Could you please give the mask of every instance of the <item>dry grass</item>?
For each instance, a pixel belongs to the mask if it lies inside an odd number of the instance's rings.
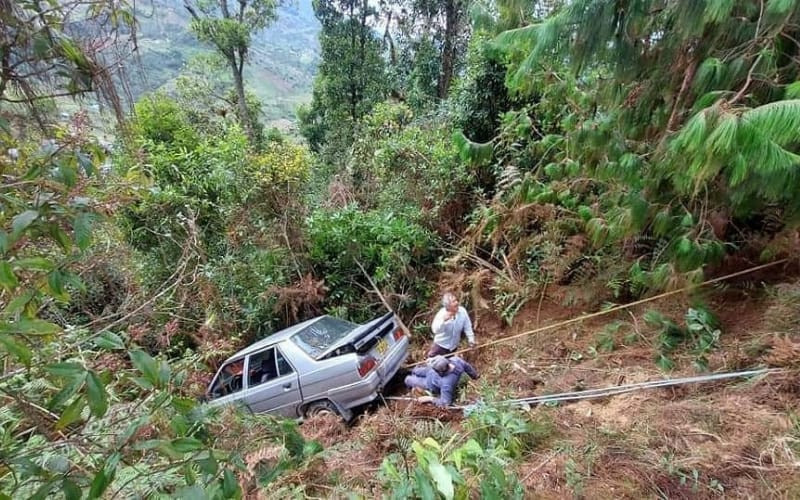
[[[759,380],[697,385],[649,391],[530,410],[546,414],[555,424],[550,440],[512,465],[531,498],[794,498],[800,494],[800,423],[794,415],[800,414],[800,371],[789,371]],[[643,325],[632,345],[618,345],[612,353],[592,353],[596,333],[611,319],[634,319],[618,317],[602,319],[475,352],[471,359],[483,376],[480,382],[502,395],[519,396],[645,381],[666,376],[653,365],[652,334]],[[343,498],[348,490],[372,499],[384,493],[378,475],[381,462],[389,453],[407,454],[411,443],[429,436],[441,442],[463,431],[460,414],[404,401],[391,402],[363,415],[350,427],[326,417],[309,420],[300,427],[304,437],[324,443],[323,460],[279,482],[282,486],[304,487],[303,494]],[[707,297],[723,323],[722,345],[710,360],[712,371],[755,366],[765,361],[774,366],[796,368],[800,354],[798,343],[800,294],[782,292],[762,301],[728,291]],[[481,341],[521,332],[579,313],[548,298],[540,309],[534,303],[521,310],[513,328],[505,328],[487,313],[477,334]],[[693,356],[687,351],[676,353],[677,369],[671,376],[693,375]],[[658,305],[666,314],[681,315],[687,308],[685,298]],[[468,275],[452,275],[448,284],[465,291],[471,289]],[[465,389],[467,399],[478,397],[474,383]],[[244,429],[243,439],[259,439]],[[763,349],[749,350],[753,344],[764,344]],[[639,318],[643,311],[632,311]]]

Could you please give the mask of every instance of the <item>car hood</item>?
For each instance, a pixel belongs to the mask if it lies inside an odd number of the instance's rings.
[[[359,326],[349,333],[344,337],[331,345],[316,359],[323,359],[330,353],[343,346],[350,344],[354,346],[356,350],[368,342],[375,336],[391,330],[394,326],[394,314],[390,312],[365,324]]]

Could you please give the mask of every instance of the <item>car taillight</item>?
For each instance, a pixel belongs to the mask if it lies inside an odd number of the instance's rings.
[[[360,360],[358,368],[358,372],[361,377],[363,377],[366,375],[377,366],[377,362],[374,358],[370,356],[366,356]]]
[[[404,337],[404,333],[402,329],[398,328],[398,329],[394,331],[393,336],[394,340],[397,341]]]

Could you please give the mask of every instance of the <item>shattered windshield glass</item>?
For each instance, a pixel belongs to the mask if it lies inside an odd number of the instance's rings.
[[[343,338],[355,328],[359,326],[352,323],[342,320],[326,316],[310,325],[297,333],[291,337],[292,341],[311,357],[315,359],[332,345]]]

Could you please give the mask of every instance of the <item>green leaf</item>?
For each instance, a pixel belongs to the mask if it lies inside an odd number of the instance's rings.
[[[796,0],[770,0],[767,2],[767,6],[766,10],[768,14],[775,15],[783,15],[789,12],[794,6]]]
[[[238,497],[240,493],[240,488],[235,476],[229,469],[225,469],[223,474],[222,493],[225,498],[231,498]]]
[[[82,491],[75,482],[65,477],[62,482],[62,491],[65,496],[65,500],[80,500],[82,496]]]
[[[86,371],[85,367],[81,363],[73,362],[61,362],[44,366],[45,371],[57,377],[66,378],[72,378],[84,374]]]
[[[14,290],[18,285],[18,280],[12,269],[10,264],[5,260],[0,262],[0,285],[6,290],[10,292]]]
[[[154,386],[158,386],[159,382],[159,368],[157,362],[148,354],[141,350],[130,351],[130,358],[135,368],[141,372],[146,380]]]
[[[433,462],[428,465],[429,472],[434,480],[438,491],[448,500],[452,500],[454,493],[454,487],[452,477],[446,468],[441,463]]]
[[[81,389],[86,378],[86,373],[84,372],[73,379],[48,402],[48,408],[55,410],[61,407]]]
[[[414,470],[415,484],[416,484],[419,496],[423,500],[434,500],[436,496],[434,491],[433,486],[430,481],[425,475],[420,467],[416,467]]]
[[[65,301],[69,299],[69,295],[64,287],[63,273],[57,269],[47,274],[48,287],[53,297]]]
[[[29,500],[43,500],[49,498],[50,494],[57,484],[57,480],[49,480],[43,484],[35,491],[33,495],[29,497]]]
[[[104,416],[108,408],[108,402],[104,384],[97,375],[93,371],[89,371],[87,381],[87,396],[90,409],[93,415],[94,415],[98,418]]]
[[[77,184],[78,176],[77,170],[72,163],[65,160],[63,160],[58,163],[58,170],[60,179],[62,183],[68,187],[73,187]]]
[[[16,238],[36,220],[39,216],[39,212],[35,210],[26,210],[13,218],[12,223],[12,237]]]
[[[201,500],[210,498],[204,489],[198,485],[192,485],[188,486],[185,486],[179,489],[175,493],[175,497],[184,500]]]
[[[14,322],[0,322],[0,333],[34,335],[50,335],[62,331],[58,325],[39,319],[34,319],[22,318]]]
[[[117,465],[121,457],[121,456],[118,452],[111,455],[107,460],[103,467],[95,476],[92,482],[90,490],[87,498],[90,499],[100,498],[113,480],[116,470]]]
[[[186,453],[203,449],[204,447],[203,442],[195,438],[185,437],[181,437],[173,440],[170,444],[174,450],[180,453]]]
[[[48,226],[49,231],[48,232],[55,242],[61,247],[63,251],[68,253],[72,247],[72,241],[64,230],[56,224],[52,224]]]
[[[9,238],[8,233],[2,230],[0,230],[0,254],[4,254],[8,251],[9,245]]]
[[[169,384],[171,377],[171,369],[169,364],[165,361],[161,361],[159,365],[158,382],[159,386],[163,387]]]
[[[63,411],[56,425],[56,429],[62,430],[79,419],[82,411],[86,404],[85,398],[79,396]]]
[[[76,158],[79,164],[84,171],[86,175],[90,177],[94,174],[95,170],[93,162],[89,156],[82,152],[76,152]]]
[[[31,301],[34,295],[34,291],[29,290],[24,293],[12,299],[5,308],[2,312],[3,315],[9,317],[14,316],[23,310],[27,304]]]
[[[491,160],[494,152],[494,147],[491,142],[483,143],[474,142],[468,139],[462,131],[458,130],[453,133],[452,138],[462,160],[473,165],[479,165],[487,163]]]
[[[32,353],[29,348],[10,335],[0,333],[0,346],[10,354],[16,357],[21,362],[27,366],[30,364],[32,357]]]
[[[27,258],[18,259],[11,262],[16,269],[41,271],[50,272],[56,267],[51,260],[43,257],[29,257]]]
[[[110,350],[121,350],[125,348],[124,342],[120,336],[107,330],[100,333],[100,335],[92,341],[98,348]]]
[[[795,81],[787,86],[785,90],[785,99],[795,99],[800,98],[800,81]]]
[[[92,225],[94,214],[84,212],[78,215],[75,219],[73,225],[73,230],[75,242],[80,250],[86,250],[91,243]]]

